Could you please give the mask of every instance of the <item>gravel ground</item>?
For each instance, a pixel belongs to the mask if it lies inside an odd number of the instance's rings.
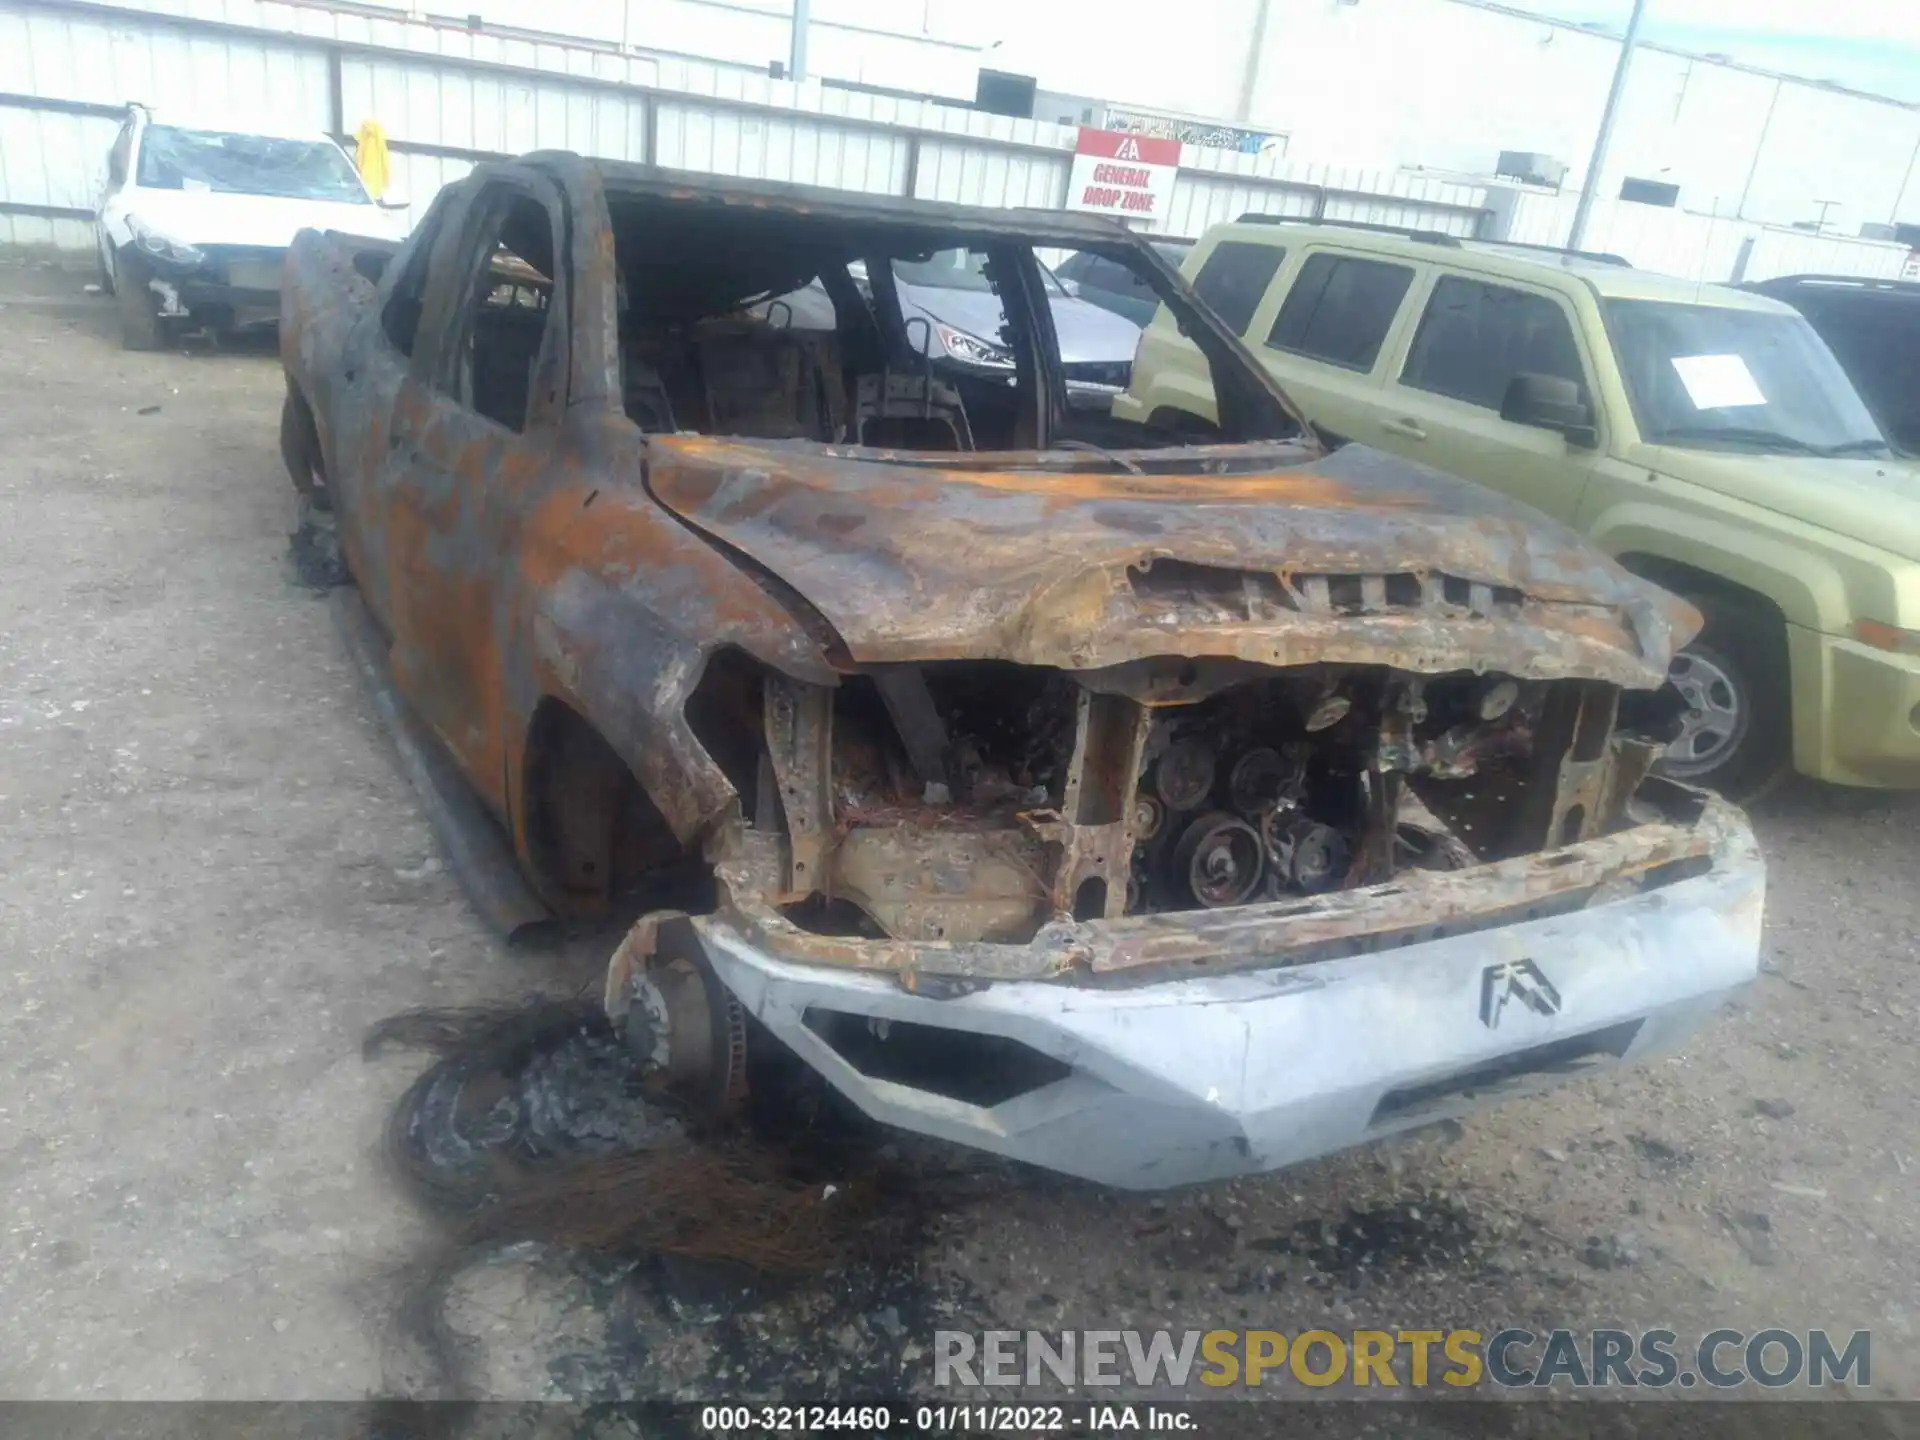
[[[605,935],[509,950],[486,935],[447,873],[316,597],[295,584],[285,554],[293,501],[274,447],[280,376],[271,350],[138,356],[117,349],[110,308],[66,270],[0,265],[0,733],[0,1053],[0,1178],[9,1264],[0,1268],[0,1398],[344,1398],[432,1391],[437,1373],[395,1339],[394,1310],[431,1235],[379,1163],[382,1121],[421,1061],[359,1056],[365,1027],[395,1010],[572,991],[591,978]],[[1410,1143],[1370,1148],[1277,1176],[1155,1198],[1121,1195],[971,1158],[887,1148],[876,1161],[901,1177],[866,1258],[822,1280],[769,1287],[686,1265],[588,1262],[530,1244],[485,1255],[450,1279],[441,1307],[476,1384],[509,1398],[841,1394],[924,1386],[935,1327],[1534,1327],[1872,1329],[1874,1395],[1912,1397],[1920,1280],[1916,938],[1912,846],[1920,799],[1793,784],[1756,812],[1772,880],[1762,979],[1749,997],[1676,1059],[1508,1107]]]

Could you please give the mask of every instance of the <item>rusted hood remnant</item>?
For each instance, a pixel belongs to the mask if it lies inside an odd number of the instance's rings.
[[[1529,678],[1587,677],[1636,688],[1656,688],[1700,621],[1692,608],[1632,576],[1555,522],[1469,483],[1359,446],[1317,458],[1296,447],[1198,447],[1184,452],[989,454],[924,457],[849,448],[681,436],[651,438],[648,483],[662,504],[781,579],[824,615],[860,663],[988,658],[1090,671],[1161,656],[1212,657],[1279,666],[1318,662],[1380,663],[1428,673],[1485,668]]]

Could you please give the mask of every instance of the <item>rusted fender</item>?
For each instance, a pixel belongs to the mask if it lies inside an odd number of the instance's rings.
[[[684,707],[714,652],[731,646],[796,679],[830,687],[839,681],[817,638],[725,555],[659,507],[643,490],[639,433],[612,418],[576,417],[562,473],[541,477],[508,572],[498,618],[511,756],[523,755],[527,728],[541,699],[558,698],[584,717],[625,761],[683,844],[691,846],[735,805],[735,792],[686,722]]]

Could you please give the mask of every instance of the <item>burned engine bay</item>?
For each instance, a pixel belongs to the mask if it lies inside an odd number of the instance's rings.
[[[1656,743],[1614,734],[1621,691],[1601,682],[1524,680],[1467,671],[1428,677],[1380,666],[1326,664],[1283,669],[1180,660],[1096,677],[1001,662],[959,662],[873,667],[832,690],[768,678],[765,701],[768,750],[753,812],[756,830],[785,830],[790,854],[783,913],[806,931],[902,940],[1025,942],[1045,923],[1248,905],[1379,883],[1406,869],[1455,869],[1566,845],[1628,825],[1627,800],[1659,752]],[[1199,698],[1172,704],[1166,692],[1184,687]]]

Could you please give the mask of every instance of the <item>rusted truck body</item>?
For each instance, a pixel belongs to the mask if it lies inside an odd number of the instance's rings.
[[[398,253],[311,231],[294,244],[283,292],[286,460],[307,506],[329,518],[401,709],[469,789],[532,897],[506,918],[650,905],[608,966],[607,1006],[661,1070],[719,1097],[738,1095],[742,1046],[790,1051],[880,1120],[1123,1187],[1152,1188],[1275,1168],[1674,1045],[1755,974],[1765,879],[1745,818],[1720,800],[1659,778],[1661,686],[1698,616],[1542,517],[1445,475],[1356,446],[1328,453],[1233,335],[1138,238],[1095,218],[882,200],[544,155],[484,167],[446,192]],[[1206,434],[1178,415],[1135,424],[1069,407],[1037,251],[1093,250],[1145,278],[1209,360],[1221,422]],[[1001,363],[956,383],[901,314],[890,267],[963,246],[1002,300]],[[801,292],[831,299],[827,320],[801,319]]]

